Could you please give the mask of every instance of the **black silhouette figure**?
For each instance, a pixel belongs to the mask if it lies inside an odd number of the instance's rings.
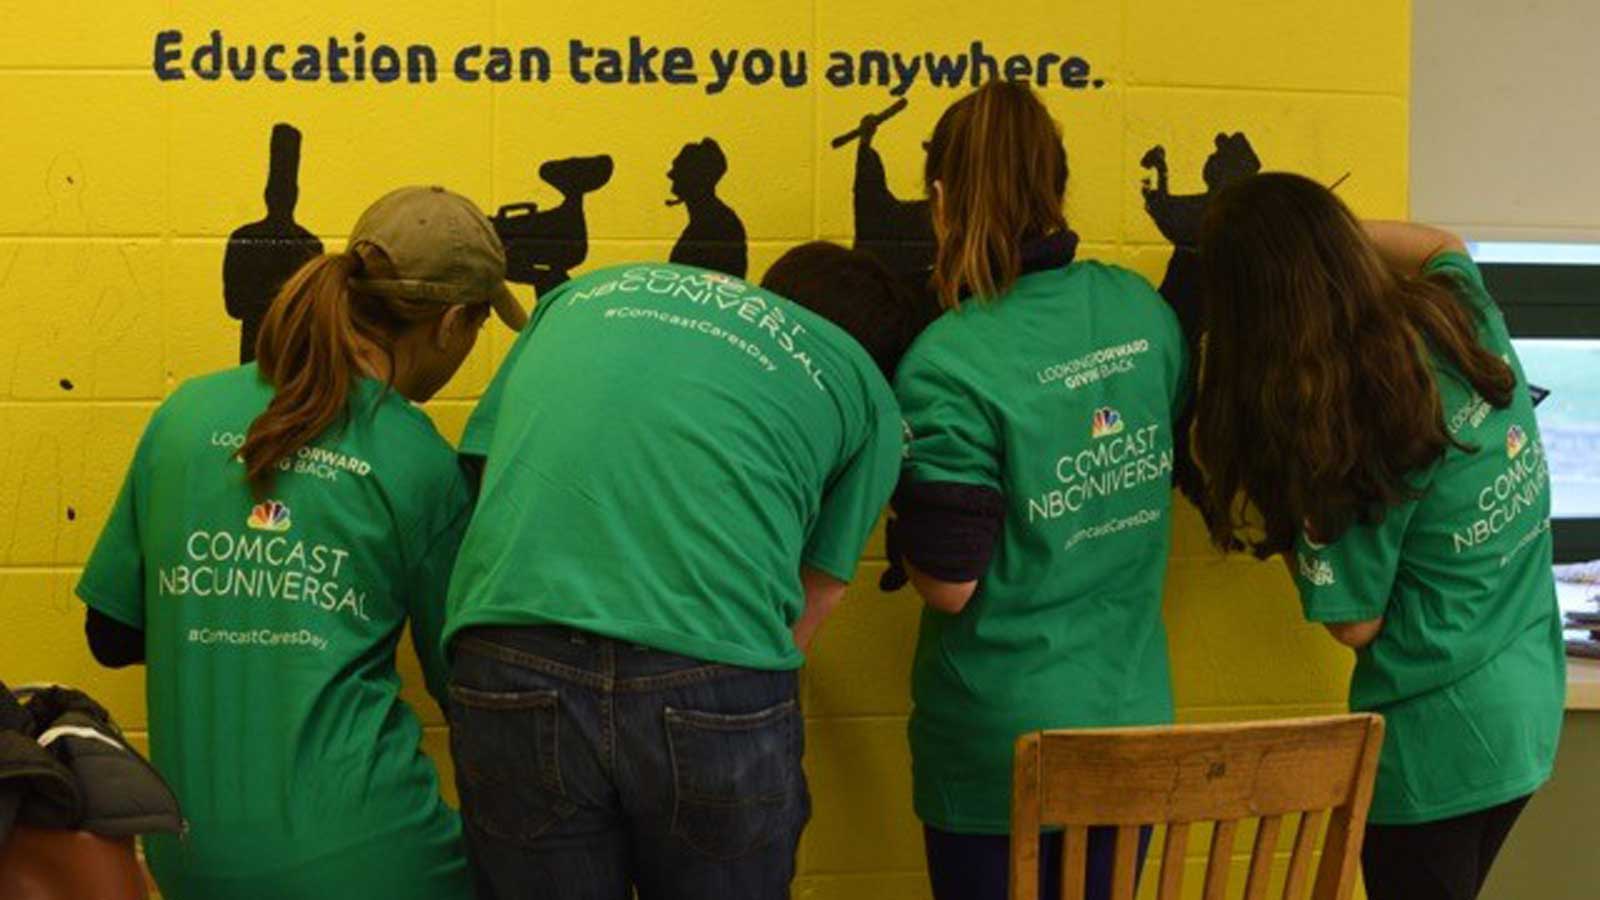
[[[1217,134],[1214,151],[1204,164],[1202,175],[1207,188],[1204,194],[1173,196],[1168,192],[1168,170],[1164,147],[1157,145],[1145,153],[1140,164],[1154,173],[1154,185],[1147,177],[1142,189],[1147,212],[1174,249],[1159,291],[1177,314],[1192,360],[1196,360],[1203,317],[1200,292],[1199,234],[1205,209],[1212,196],[1224,187],[1258,172],[1262,164],[1244,134]],[[1191,364],[1189,401],[1174,424],[1174,481],[1179,490],[1204,511],[1208,508],[1203,502],[1203,479],[1188,449],[1188,438],[1194,410],[1193,368]]]
[[[836,150],[853,140],[858,141],[854,185],[854,248],[875,255],[895,274],[921,285],[925,284],[935,256],[935,239],[928,200],[900,200],[890,190],[882,157],[871,144],[878,127],[905,109],[907,101],[903,97],[881,112],[864,116],[858,128],[834,139],[831,144]]]
[[[1215,150],[1204,164],[1202,175],[1207,188],[1206,193],[1174,196],[1168,192],[1168,170],[1164,147],[1153,146],[1141,159],[1141,166],[1154,172],[1154,184],[1147,178],[1142,188],[1146,210],[1160,231],[1175,247],[1159,291],[1176,312],[1192,350],[1195,345],[1201,320],[1198,283],[1199,273],[1198,241],[1202,218],[1209,199],[1225,186],[1259,172],[1262,164],[1244,133],[1218,133],[1214,139]]]
[[[539,167],[539,177],[562,195],[562,202],[552,209],[541,211],[531,201],[501,206],[491,222],[506,248],[508,280],[534,286],[540,296],[568,280],[571,270],[582,264],[587,257],[588,237],[583,197],[609,183],[614,170],[613,159],[606,155],[546,161]]]
[[[666,202],[670,206],[685,204],[689,219],[670,255],[670,262],[701,267],[744,278],[748,268],[746,233],[743,224],[732,208],[716,195],[716,186],[727,170],[727,159],[714,139],[707,138],[698,142],[686,144],[674,160],[668,175],[674,197]]]
[[[301,148],[301,132],[289,124],[277,123],[271,131],[269,169],[265,192],[266,218],[237,228],[230,236],[223,265],[223,284],[227,314],[241,322],[240,363],[249,363],[255,359],[256,339],[261,322],[281,286],[306,262],[323,253],[323,244],[311,233],[293,220],[299,192],[297,183]]]

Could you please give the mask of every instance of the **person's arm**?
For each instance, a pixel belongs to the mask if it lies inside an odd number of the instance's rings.
[[[108,668],[120,668],[146,661],[144,630],[123,623],[91,607],[86,610],[85,633],[90,650],[97,662]]]
[[[955,582],[941,580],[923,572],[908,560],[904,564],[911,584],[928,606],[945,613],[953,615],[961,612],[974,594],[978,583],[977,579]]]
[[[846,583],[822,571],[803,565],[800,571],[805,603],[804,611],[792,628],[795,643],[802,653],[808,652],[813,639],[823,623],[832,613],[844,596],[847,587]]]
[[[1465,252],[1466,246],[1459,236],[1449,231],[1422,224],[1396,221],[1374,221],[1362,222],[1368,237],[1386,264],[1397,272],[1412,276],[1419,275],[1427,262],[1440,253],[1449,252]]]
[[[1326,629],[1334,639],[1348,647],[1357,650],[1364,648],[1373,642],[1382,630],[1384,619],[1380,617],[1372,620],[1355,622],[1323,623]]]
[[[447,616],[447,599],[453,568],[473,509],[473,500],[464,474],[451,473],[455,476],[441,496],[438,513],[426,517],[428,523],[420,533],[427,537],[420,547],[420,555],[407,573],[404,587],[408,600],[407,609],[413,646],[421,666],[427,690],[441,708],[445,708],[448,662],[442,638]]]
[[[140,511],[145,502],[142,476],[143,462],[161,412],[159,408],[141,439],[120,491],[74,591],[86,604],[85,636],[92,654],[104,666],[116,668],[145,660],[145,570]]]

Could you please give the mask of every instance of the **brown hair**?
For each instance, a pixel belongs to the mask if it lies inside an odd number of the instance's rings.
[[[266,410],[251,423],[239,456],[258,500],[270,491],[277,466],[319,436],[345,414],[349,392],[359,376],[363,340],[378,347],[393,362],[393,340],[416,325],[439,318],[449,309],[448,305],[374,296],[352,291],[348,283],[353,276],[392,277],[394,269],[383,252],[368,244],[352,252],[321,255],[302,266],[282,287],[263,320],[257,342],[257,364],[262,377],[272,384],[275,393]],[[489,304],[481,304],[486,315]]]
[[[1506,363],[1477,343],[1478,316],[1456,296],[1457,287],[1445,276],[1422,278],[1399,275],[1386,265],[1349,209],[1322,185],[1297,175],[1276,173],[1253,176],[1222,190],[1207,207],[1201,237],[1206,328],[1198,381],[1194,453],[1206,477],[1204,503],[1213,542],[1225,549],[1251,548],[1259,558],[1289,550],[1302,527],[1318,541],[1333,541],[1354,523],[1380,522],[1388,507],[1418,496],[1406,477],[1441,457],[1455,441],[1446,426],[1430,355],[1449,366],[1496,408],[1509,405],[1516,378]],[[1251,507],[1259,514],[1265,535],[1245,525]]]
[[[938,244],[932,279],[942,307],[957,307],[963,291],[988,299],[1006,292],[1020,275],[1023,242],[1067,229],[1062,206],[1069,172],[1060,129],[1028,84],[996,80],[989,82],[947,109],[938,122],[928,147],[924,181],[931,198],[937,181],[943,196],[932,219]]]

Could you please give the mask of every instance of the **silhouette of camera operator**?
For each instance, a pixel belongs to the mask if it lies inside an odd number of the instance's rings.
[[[562,203],[542,212],[535,203],[525,202],[501,206],[491,221],[507,251],[507,280],[534,286],[540,295],[568,280],[572,269],[584,263],[588,250],[588,236],[584,197],[609,183],[614,170],[613,160],[608,154],[547,161],[540,166],[538,176],[562,195]]]

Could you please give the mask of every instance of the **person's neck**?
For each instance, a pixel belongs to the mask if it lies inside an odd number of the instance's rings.
[[[360,375],[391,387],[397,392],[408,399],[415,399],[419,391],[416,381],[411,375],[410,368],[405,362],[403,348],[399,346],[394,347],[392,357],[370,341],[358,339],[358,370]]]

